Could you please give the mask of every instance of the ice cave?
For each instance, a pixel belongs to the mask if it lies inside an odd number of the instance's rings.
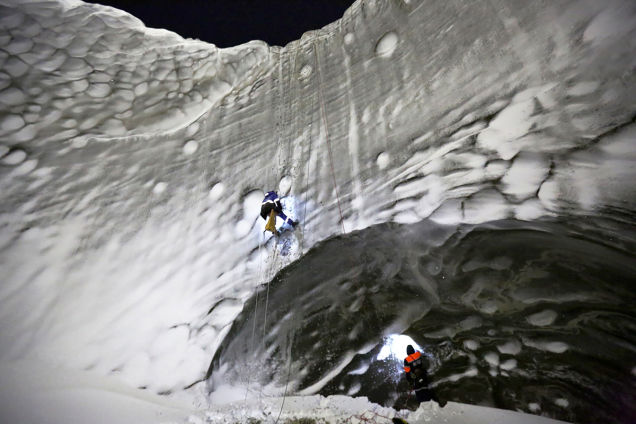
[[[410,423],[633,423],[636,419],[636,3],[630,0],[444,0],[357,0],[340,19],[282,47],[255,40],[229,49],[145,25],[136,17],[111,7],[74,0],[0,0],[0,421],[8,423],[386,423],[399,416]],[[401,371],[405,344],[415,343],[427,359],[431,384],[448,405],[415,404]],[[275,237],[264,233],[259,206],[267,190],[277,190],[299,227]]]

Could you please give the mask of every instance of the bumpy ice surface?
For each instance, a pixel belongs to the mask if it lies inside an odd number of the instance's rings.
[[[156,394],[191,395],[237,383],[242,394],[255,390],[278,397],[285,389],[300,393],[365,395],[386,406],[400,406],[404,396],[396,392],[374,393],[373,369],[394,366],[400,358],[375,360],[386,338],[407,334],[430,353],[432,377],[440,392],[455,400],[503,407],[575,421],[627,421],[633,413],[633,304],[635,87],[634,83],[636,10],[630,1],[474,2],[365,1],[355,3],[340,20],[280,49],[257,41],[226,49],[143,26],[139,20],[115,9],[73,1],[4,1],[0,2],[0,246],[0,356],[7,379],[11,369],[67,369],[99,376]],[[285,208],[301,221],[300,229],[278,241],[264,239],[258,208],[264,191],[274,188],[286,195]],[[265,375],[246,375],[225,352],[243,353],[251,337],[237,337],[249,315],[262,314],[256,346],[280,348],[260,357]],[[268,281],[314,247],[305,260],[323,262],[334,274],[313,274],[299,262],[269,288]],[[316,336],[301,327],[303,316],[324,318]],[[325,354],[303,374],[300,357],[313,351]],[[347,294],[329,311],[322,302],[337,289]],[[389,289],[403,283],[412,289],[408,295],[395,298]],[[323,275],[300,292],[284,288]],[[362,231],[320,244],[334,235]],[[299,302],[314,290],[322,296]],[[354,321],[353,317],[366,314],[375,319]],[[343,340],[323,335],[337,330]],[[396,377],[395,369],[377,375]],[[25,411],[25,402],[10,402]]]

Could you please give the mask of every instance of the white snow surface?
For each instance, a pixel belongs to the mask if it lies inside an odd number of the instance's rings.
[[[515,423],[526,424],[563,422],[542,417],[497,409],[449,402],[443,409],[433,402],[421,404],[416,411],[396,411],[391,408],[385,408],[370,402],[364,397],[352,398],[348,396],[335,395],[327,397],[319,396],[276,398],[268,398],[247,402],[232,403],[212,408],[205,413],[205,417],[194,422],[226,423],[247,422],[251,418],[266,423],[284,422],[291,420],[311,417],[319,423],[359,423],[390,424],[393,417],[400,417],[412,424],[422,424],[432,422],[442,422],[450,424],[494,424]]]
[[[594,213],[605,207],[632,208],[634,171],[634,73],[625,71],[624,62],[633,67],[635,7],[633,1],[567,1],[540,5],[521,1],[513,7],[502,1],[465,4],[440,16],[422,2],[358,1],[337,22],[278,49],[256,41],[225,50],[163,30],[146,28],[137,18],[108,7],[76,1],[0,0],[0,261],[0,371],[3,405],[26,422],[100,422],[215,421],[191,409],[200,397],[207,366],[253,289],[326,237],[388,221],[407,223],[429,218],[441,223],[476,223],[507,217],[532,220],[568,211]],[[265,191],[277,188],[286,193],[285,208],[302,222],[287,256],[270,256],[274,242],[264,238],[257,206]],[[466,411],[485,420],[447,422],[493,422],[512,413],[451,404],[442,414],[450,421],[453,411]],[[559,353],[569,348],[562,342],[523,340],[524,345]],[[550,321],[549,315],[528,318],[535,326]],[[181,403],[173,405],[157,393],[172,393]],[[582,44],[573,50],[572,42],[586,25]],[[322,397],[308,397],[309,405],[323,403]],[[351,400],[336,398],[337,409]],[[414,423],[428,420],[417,414]]]
[[[256,391],[250,391],[248,400],[244,400],[247,393],[243,387],[232,387],[225,390],[226,397],[213,396],[211,400],[203,396],[159,396],[150,392],[132,388],[115,378],[102,376],[97,373],[53,366],[29,361],[14,361],[1,364],[0,369],[3,381],[0,391],[0,404],[3,422],[26,424],[57,423],[136,424],[172,424],[179,423],[200,424],[209,423],[228,424],[254,422],[271,423],[310,418],[319,423],[391,423],[391,417],[402,417],[412,424],[444,421],[449,424],[478,424],[509,423],[545,424],[562,422],[532,415],[509,411],[450,402],[442,410],[434,403],[422,404],[417,411],[398,411],[369,402],[365,397],[354,398],[341,395],[325,397],[321,396],[300,396],[270,397]],[[557,404],[567,406],[566,400],[559,399]],[[232,401],[232,392],[238,400]]]

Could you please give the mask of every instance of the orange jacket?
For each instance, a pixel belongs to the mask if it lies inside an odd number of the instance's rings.
[[[421,354],[418,350],[412,354],[406,357],[404,361],[404,369],[406,373],[410,373],[411,371],[411,365],[416,366],[421,366]]]

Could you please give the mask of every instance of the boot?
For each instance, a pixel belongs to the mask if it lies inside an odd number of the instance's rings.
[[[445,400],[441,400],[435,395],[436,396],[432,399],[438,404],[440,408],[444,408],[444,407],[447,403],[447,401]]]

